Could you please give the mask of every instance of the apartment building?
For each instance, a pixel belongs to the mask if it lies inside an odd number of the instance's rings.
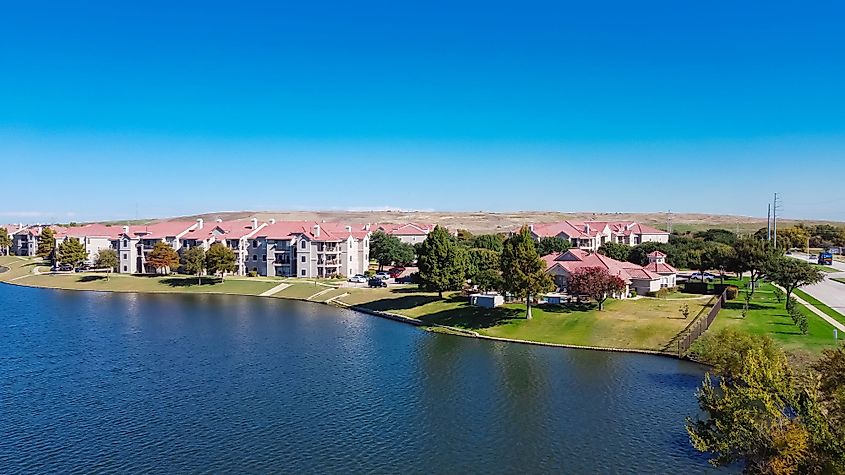
[[[156,269],[147,264],[147,257],[157,242],[165,242],[178,252],[182,249],[183,239],[198,226],[200,222],[186,221],[170,221],[146,225],[130,226],[124,226],[117,240],[117,247],[119,263],[118,273],[156,273]]]
[[[255,272],[260,275],[317,278],[354,275],[365,272],[369,266],[369,226],[303,221],[297,222],[287,221],[271,222],[250,239],[247,250],[246,268],[248,272]]]
[[[636,245],[646,242],[669,243],[669,233],[661,230],[634,222],[575,221],[568,220],[555,223],[531,224],[529,229],[533,237],[537,240],[543,237],[558,237],[570,241],[571,247],[591,251],[595,251],[605,243],[610,242],[632,245]]]
[[[90,224],[86,225],[71,227],[56,232],[56,246],[68,239],[77,239],[84,246],[87,253],[86,263],[91,264],[95,261],[100,251],[104,249],[117,249],[118,239],[123,228],[120,226],[113,226],[98,224]]]
[[[435,227],[429,224],[410,223],[404,224],[380,224],[375,228],[389,235],[395,236],[402,242],[410,244],[415,244],[423,242],[431,230]]]
[[[50,227],[58,236],[66,231],[65,227],[54,225],[48,226],[35,225],[20,228],[13,236],[12,254],[19,256],[33,256],[37,255],[38,249],[38,245],[42,232],[45,227]]]
[[[259,223],[255,217],[248,221],[224,221],[219,219],[212,223],[207,225],[203,219],[198,219],[195,227],[182,237],[182,246],[180,253],[192,247],[200,245],[207,250],[215,242],[220,243],[233,250],[236,257],[237,268],[235,272],[236,275],[246,275],[249,271],[247,258],[252,238],[269,223]],[[275,224],[275,219],[270,221]]]

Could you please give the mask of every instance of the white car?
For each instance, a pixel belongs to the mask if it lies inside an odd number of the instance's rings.
[[[367,283],[367,277],[361,274],[357,274],[353,276],[349,278],[348,277],[348,282],[355,283]]]
[[[389,280],[390,278],[390,276],[388,272],[382,272],[384,271],[376,273],[375,277],[376,277],[382,280]]]

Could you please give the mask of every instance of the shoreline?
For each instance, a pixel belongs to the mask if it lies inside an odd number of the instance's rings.
[[[674,359],[696,362],[686,357],[680,358],[675,354],[645,349],[593,346],[558,343],[499,337],[481,334],[475,331],[451,326],[436,324],[428,324],[418,319],[394,313],[375,310],[356,305],[348,305],[333,301],[317,301],[283,296],[246,294],[220,291],[204,292],[187,292],[176,290],[171,291],[147,290],[132,290],[116,289],[112,290],[94,289],[79,289],[30,285],[17,281],[0,280],[0,284],[4,284],[22,287],[82,292],[112,293],[159,294],[218,295],[267,298],[306,302],[331,306],[402,323],[430,331],[468,338],[473,338],[491,341],[570,349],[651,355],[668,357]],[[7,266],[0,266],[0,275],[10,270]]]

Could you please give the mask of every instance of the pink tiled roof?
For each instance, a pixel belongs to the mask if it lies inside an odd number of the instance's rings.
[[[659,251],[656,250],[646,255],[649,257],[666,257],[666,254],[663,253]]]
[[[58,237],[63,237],[67,236],[80,238],[85,237],[104,237],[112,239],[116,239],[121,234],[123,230],[122,226],[117,225],[111,226],[95,223],[81,226],[77,226],[68,228]]]
[[[678,271],[673,267],[665,263],[651,262],[643,267],[651,272],[659,274],[677,274]]]
[[[376,227],[388,234],[395,235],[425,235],[433,229],[434,225],[415,223],[411,223],[399,224],[380,224]]]
[[[643,234],[670,234],[667,232],[634,222],[577,221],[567,220],[562,222],[537,224],[533,225],[533,230],[534,234],[540,237],[552,237],[563,233],[571,238],[590,238],[603,233],[606,227],[611,234],[620,235]]]
[[[597,253],[592,253],[579,249],[571,249],[563,253],[553,254],[542,257],[548,269],[558,265],[571,274],[581,269],[598,267],[606,270],[612,275],[618,276],[628,283],[633,279],[642,280],[655,280],[661,278],[658,274],[650,271],[642,266],[636,264],[625,262],[615,260]]]
[[[169,237],[174,237],[185,232],[198,223],[194,221],[166,221],[144,225],[137,225],[129,226],[129,235],[133,237],[137,237],[145,239],[161,239]],[[121,226],[121,236],[123,233]]]
[[[269,224],[259,232],[259,235],[265,237],[272,239],[282,239],[302,235],[313,241],[341,241],[346,239],[351,236],[357,239],[362,239],[370,232],[365,229],[363,225],[349,225],[342,223],[336,223],[330,222],[320,223],[308,221],[279,221],[273,224]],[[316,226],[320,227],[319,238],[316,234]]]
[[[21,231],[35,237],[40,237],[43,228],[47,227],[51,228],[54,232],[56,237],[62,237],[66,231],[66,227],[55,225],[48,225],[44,226],[31,226]]]
[[[202,229],[194,228],[185,235],[182,239],[189,239],[206,240],[212,238],[219,240],[232,239],[240,239],[254,232],[251,219],[246,221],[228,221],[205,223]],[[260,228],[264,223],[258,222],[256,227]]]

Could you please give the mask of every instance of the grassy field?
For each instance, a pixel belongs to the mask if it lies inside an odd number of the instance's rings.
[[[833,327],[802,305],[800,309],[808,318],[809,330],[807,335],[802,335],[785,310],[785,303],[777,301],[771,284],[763,283],[754,294],[746,317],[741,316],[744,303],[744,291],[740,291],[738,298],[726,303],[708,332],[716,332],[723,328],[734,328],[757,334],[766,334],[773,338],[786,352],[798,354],[817,354],[825,348],[834,348],[836,343],[833,337]]]
[[[435,293],[419,292],[412,288],[389,288],[385,289],[352,289],[349,295],[340,299],[343,303],[360,306],[373,310],[385,311],[419,319],[425,323],[451,326],[474,331],[489,336],[574,345],[635,349],[662,350],[708,302],[708,297],[682,301],[656,299],[610,300],[603,311],[598,311],[594,304],[583,304],[563,306],[542,305],[534,308],[532,321],[525,319],[525,306],[521,304],[510,304],[491,310],[469,305],[468,300],[456,293],[447,294],[444,299],[439,299]],[[683,305],[689,305],[691,316],[685,320],[680,310]]]
[[[838,269],[828,266],[816,264],[813,264],[814,267],[823,272],[828,273],[833,273],[840,272]]]
[[[845,284],[845,278],[833,278],[832,280],[839,283]]]
[[[796,290],[794,293],[799,297],[804,300],[808,303],[820,310],[827,315],[839,322],[845,324],[845,316],[805,292],[801,290]]]

